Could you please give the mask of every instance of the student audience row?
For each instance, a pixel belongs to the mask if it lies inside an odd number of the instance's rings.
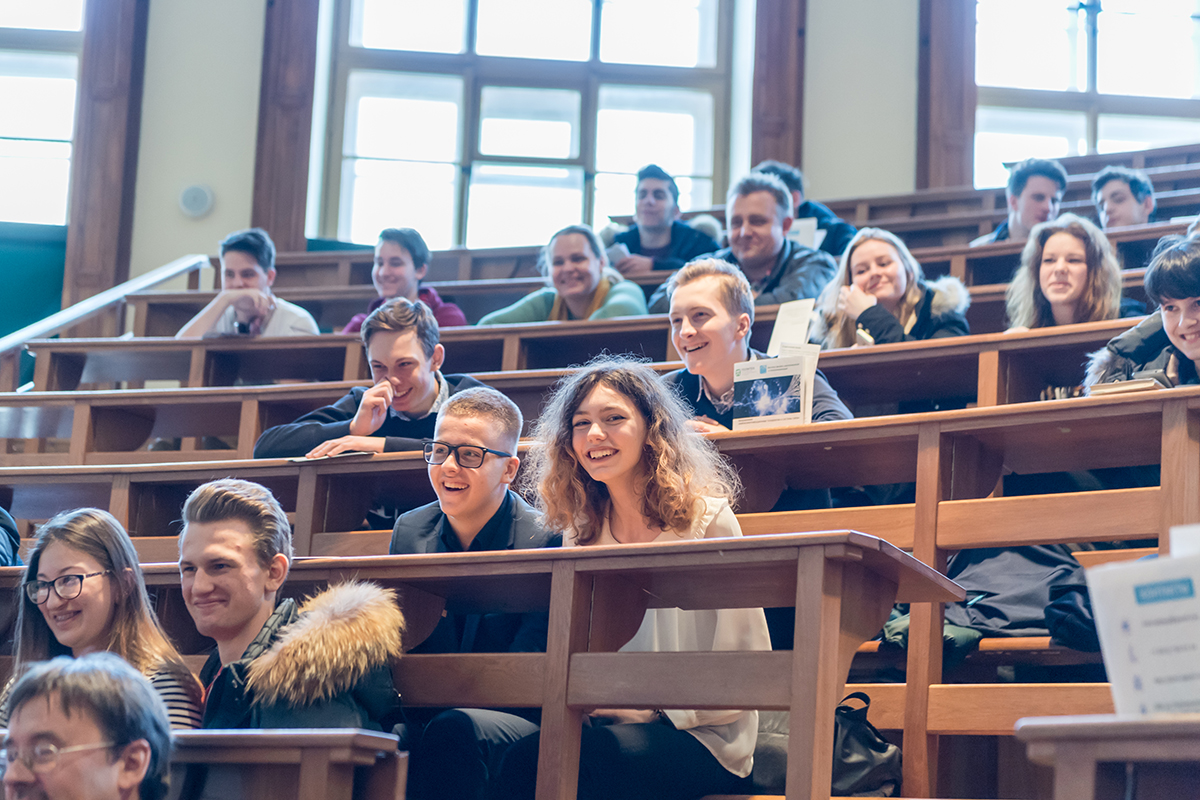
[[[901,239],[879,229],[856,230],[820,204],[803,197],[803,176],[792,167],[768,160],[732,187],[727,204],[727,248],[719,249],[720,230],[702,230],[680,222],[676,181],[655,164],[642,168],[637,177],[635,225],[619,233],[574,224],[555,233],[539,258],[547,286],[481,318],[481,325],[610,318],[668,311],[665,282],[646,299],[640,284],[626,277],[669,273],[695,258],[712,257],[733,264],[747,276],[757,306],[815,297],[821,312],[815,339],[827,346],[854,345],[858,314],[866,310],[865,297],[842,287],[856,287],[872,295],[879,281],[868,268],[877,251],[884,250],[892,262],[903,262],[908,285],[923,283],[921,269]],[[233,234],[220,244],[222,291],[176,334],[181,338],[235,335],[294,335],[319,333],[315,320],[303,309],[274,295],[274,247],[265,232],[254,229]],[[1031,158],[1014,166],[1007,189],[1008,217],[995,231],[972,242],[1038,241],[1024,251],[1017,274],[1041,269],[1047,223],[1070,229],[1088,252],[1090,271],[1104,271],[1105,289],[1113,282],[1112,268],[1145,266],[1145,252],[1113,251],[1104,234],[1087,220],[1057,211],[1068,180],[1059,162]],[[417,230],[400,228],[383,230],[376,248],[372,278],[378,297],[343,328],[344,333],[358,333],[367,314],[395,296],[426,303],[441,327],[467,325],[463,311],[421,282],[428,270],[431,253]],[[1146,174],[1123,167],[1108,167],[1093,181],[1093,199],[1105,230],[1153,221],[1154,190]],[[1008,297],[1007,310],[1011,326],[1028,328],[1030,304],[1049,288],[1023,285]],[[935,307],[964,313],[970,297],[957,280],[943,278],[931,284],[937,294]],[[815,217],[818,249],[807,247],[788,235],[796,218]],[[1068,314],[1064,307],[1058,316],[1097,319],[1109,309],[1084,308]],[[869,344],[875,335],[869,332],[856,343]]]
[[[479,709],[403,710],[392,682],[391,662],[400,656],[404,621],[393,592],[362,582],[332,586],[300,605],[278,596],[292,561],[291,529],[284,511],[268,489],[245,480],[223,479],[198,487],[183,504],[179,564],[183,600],[198,632],[217,643],[196,682],[155,618],[130,538],[113,516],[93,508],[63,512],[41,527],[29,554],[18,613],[14,675],[0,701],[0,723],[9,725],[9,747],[25,748],[26,682],[47,658],[110,651],[130,662],[160,695],[174,727],[224,728],[341,727],[395,730],[412,753],[410,790],[413,797],[479,797],[489,782],[495,797],[533,797],[537,765],[537,716]],[[741,488],[736,472],[689,423],[693,412],[649,366],[610,358],[578,372],[560,386],[538,425],[522,481],[535,506],[510,489],[521,461],[515,455],[523,420],[515,404],[494,389],[476,386],[442,398],[424,455],[437,501],[401,515],[394,526],[390,553],[413,554],[660,542],[742,535],[731,505]],[[755,711],[595,709],[583,734],[580,774],[582,796],[687,797],[746,789],[758,727]],[[762,609],[710,610],[651,609],[623,651],[770,649],[770,636]],[[413,653],[545,651],[548,621],[545,614],[447,614]]]

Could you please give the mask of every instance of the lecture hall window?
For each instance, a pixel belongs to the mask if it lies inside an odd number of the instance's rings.
[[[1186,144],[1200,141],[1200,0],[1092,0],[1083,3],[1058,0],[978,0],[976,8],[976,83],[978,87],[975,144],[975,186],[1002,186],[1008,177],[1002,163],[1033,156],[1052,158]]]
[[[582,221],[603,226],[611,215],[632,213],[636,169],[654,161],[678,177],[682,209],[710,207],[723,191],[728,159],[729,34],[733,0],[446,0],[436,3],[395,0],[338,0],[332,22],[326,148],[320,156],[324,187],[314,227],[323,235],[354,242],[372,243],[382,227],[411,226],[421,231],[432,248],[542,245],[556,229]]]
[[[39,0],[35,2],[0,2],[0,186],[21,186],[21,192],[0,192],[0,221],[64,225],[67,220],[79,55],[82,45],[83,0]]]

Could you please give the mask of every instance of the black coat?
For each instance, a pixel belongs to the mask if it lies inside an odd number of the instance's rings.
[[[314,448],[326,441],[350,435],[350,423],[357,412],[367,387],[353,387],[348,394],[332,405],[323,407],[304,415],[292,423],[276,426],[264,431],[255,444],[254,458],[292,458],[304,456]],[[389,413],[382,426],[370,436],[385,438],[384,452],[420,450],[423,446],[423,440],[433,438],[437,414],[430,414],[421,419],[404,420]],[[465,389],[484,385],[468,375],[451,374],[442,376],[446,381],[451,395]]]

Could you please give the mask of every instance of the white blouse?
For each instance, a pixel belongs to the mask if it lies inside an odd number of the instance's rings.
[[[619,649],[623,652],[703,652],[772,649],[763,609],[684,610],[677,608],[648,609],[639,629],[630,641]],[[666,715],[677,729],[684,730],[696,737],[727,770],[740,777],[749,776],[753,763],[753,752],[757,741],[758,713],[754,710],[664,710]],[[685,536],[665,530],[654,542],[742,536],[740,526],[728,502],[719,498],[702,498],[703,507],[689,532]],[[595,545],[621,544],[612,536],[607,519]],[[564,540],[564,546],[576,546],[574,532],[570,530]]]

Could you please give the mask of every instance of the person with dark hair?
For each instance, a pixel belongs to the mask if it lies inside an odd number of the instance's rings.
[[[1143,171],[1121,166],[1107,166],[1096,175],[1091,187],[1092,197],[1103,229],[1142,224],[1152,221],[1156,205],[1153,185],[1148,175]]]
[[[1111,340],[1106,346],[1089,357],[1085,387],[1128,380],[1147,374],[1161,373],[1172,385],[1191,385],[1200,383],[1196,366],[1200,361],[1200,239],[1192,237],[1163,237],[1143,278],[1146,295],[1160,307],[1135,327]]]
[[[221,277],[222,289],[212,301],[185,325],[176,335],[179,339],[237,335],[268,336],[318,335],[320,331],[314,319],[306,310],[274,295],[271,289],[276,277],[274,245],[266,231],[258,227],[229,234],[220,244]]]
[[[3,745],[3,779],[6,797],[63,800],[163,800],[169,792],[171,738],[166,706],[145,677],[115,654],[98,652],[75,659],[62,657],[31,665],[17,680],[10,696],[12,711]]]
[[[59,655],[79,656],[101,650],[115,653],[146,675],[168,706],[172,727],[186,729],[200,726],[201,688],[163,630],[150,603],[134,544],[120,523],[108,512],[90,507],[61,512],[39,528],[28,558],[17,615],[13,674],[18,676],[27,665]],[[0,701],[0,728],[8,722],[10,708],[6,690]]]
[[[1035,225],[1057,217],[1061,201],[1067,187],[1068,175],[1064,167],[1057,161],[1048,159],[1030,158],[1015,164],[1011,169],[1006,191],[1008,218],[993,231],[972,241],[970,246],[1003,241],[1025,241]]]
[[[19,566],[23,564],[19,554],[21,542],[20,535],[15,521],[7,510],[0,508],[0,566]]]
[[[772,305],[799,299],[816,297],[835,272],[837,266],[830,254],[803,246],[785,237],[793,222],[791,193],[776,176],[765,173],[753,172],[738,181],[727,194],[726,221],[730,246],[712,254],[713,258],[722,259],[738,266],[747,277],[757,305]],[[650,313],[666,313],[670,307],[665,283],[652,294],[649,304]]]
[[[626,280],[609,265],[605,249],[594,231],[586,225],[571,225],[556,232],[540,253],[539,264],[549,286],[531,293],[515,303],[486,315],[479,321],[479,325],[608,318],[643,315],[647,313],[644,293],[639,285]]]
[[[536,494],[546,527],[564,530],[564,546],[616,546],[741,536],[740,526],[730,504],[741,488],[737,473],[719,454],[714,444],[690,428],[691,409],[646,365],[625,359],[604,357],[563,379],[538,420],[525,479]],[[758,713],[751,710],[586,708],[587,724],[582,728],[578,777],[579,797],[670,800],[746,792],[757,737]],[[650,608],[634,636],[619,649],[624,652],[714,652],[724,650],[769,650],[771,646],[765,616],[760,608],[683,610],[678,608]],[[533,734],[508,747],[494,785],[493,800],[534,798],[540,734]]]
[[[1021,263],[1006,292],[1006,307],[1011,331],[1112,319],[1122,316],[1140,316],[1146,311],[1136,300],[1122,298],[1122,281],[1120,267],[1113,249],[1106,236],[1090,220],[1068,213],[1035,227],[1022,253]]]
[[[292,562],[291,526],[280,504],[265,487],[245,480],[221,479],[200,486],[188,496],[182,511],[184,527],[179,537],[179,567],[183,601],[200,635],[212,638],[217,644],[200,673],[207,688],[203,719],[203,728],[363,728],[381,730],[398,708],[398,697],[392,681],[391,663],[400,656],[403,621],[394,592],[368,582],[350,581],[331,586],[298,605],[291,597],[275,604]]]
[[[614,237],[614,243],[625,246],[630,255],[612,265],[622,275],[642,274],[655,270],[675,270],[691,259],[719,250],[719,243],[704,233],[680,221],[678,204],[679,190],[675,180],[658,165],[650,164],[638,171],[635,195],[634,226]]]
[[[424,453],[437,501],[400,515],[394,528],[389,554],[476,552],[560,546],[562,537],[543,528],[536,511],[510,488],[521,461],[516,455],[522,424],[521,412],[511,400],[492,388],[469,388],[451,397],[439,411],[433,441],[426,443]],[[444,800],[474,800],[481,797],[508,744],[537,730],[538,712],[531,710],[513,712],[490,709],[406,709],[401,749],[411,749],[409,787],[410,797]],[[545,613],[460,613],[447,611],[429,637],[410,651],[417,654],[432,653],[545,652],[549,616]]]
[[[794,219],[816,218],[817,228],[825,232],[824,238],[818,248],[836,258],[840,256],[857,231],[855,227],[842,219],[826,206],[818,202],[805,199],[805,187],[803,173],[795,167],[775,160],[767,159],[755,166],[752,171],[774,175],[780,179],[792,194],[793,202],[793,215]]]
[[[374,383],[372,387],[355,387],[335,404],[312,411],[293,422],[269,428],[259,438],[253,451],[256,458],[322,457],[347,451],[388,452],[422,449],[424,440],[433,435],[436,415],[448,397],[464,389],[484,385],[467,375],[445,375],[440,371],[446,354],[439,340],[439,327],[430,309],[424,303],[401,297],[386,302],[367,317],[360,331]]]
[[[419,285],[426,275],[431,257],[430,251],[419,232],[411,228],[387,228],[380,233],[375,252],[372,280],[379,297],[372,301],[366,312],[355,315],[341,332],[345,334],[358,333],[367,317],[389,299],[404,297],[413,302],[419,300],[429,307],[440,327],[464,326],[468,324],[462,311],[456,304],[443,301],[434,288]]]

